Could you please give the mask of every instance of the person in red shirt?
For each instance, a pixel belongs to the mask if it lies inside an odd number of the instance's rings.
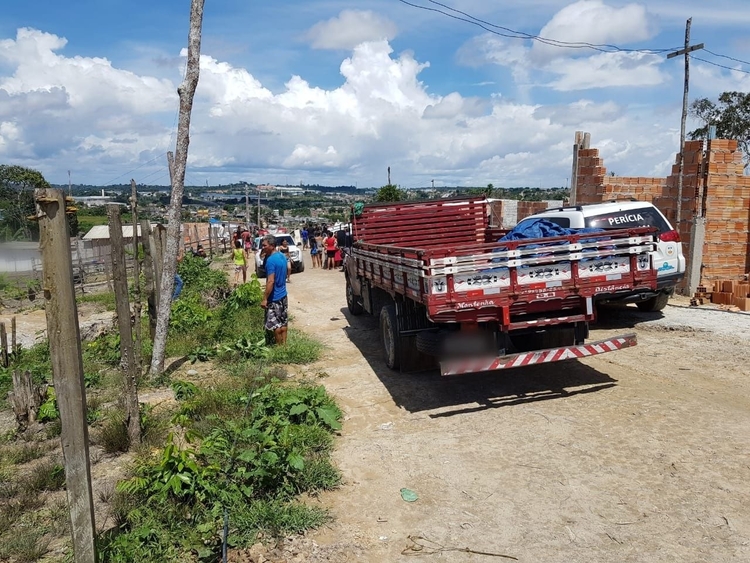
[[[327,235],[323,242],[326,252],[326,268],[330,271],[335,271],[335,260],[336,252],[338,247],[337,240],[330,231],[326,233]]]

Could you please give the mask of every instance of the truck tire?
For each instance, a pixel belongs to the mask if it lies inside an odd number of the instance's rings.
[[[416,348],[421,352],[428,355],[438,357],[441,355],[443,344],[443,336],[440,332],[428,331],[423,331],[416,334]]]
[[[670,297],[668,293],[663,292],[658,295],[645,301],[638,302],[637,306],[640,311],[649,312],[657,312],[663,310],[666,306]]]
[[[359,300],[359,297],[354,294],[353,289],[348,276],[346,278],[346,297],[348,309],[351,314],[355,316],[359,316],[364,312],[364,308]]]
[[[384,359],[387,367],[393,370],[398,370],[400,366],[400,352],[401,342],[395,308],[395,304],[390,304],[385,306],[381,309],[379,321],[381,337],[384,353]]]

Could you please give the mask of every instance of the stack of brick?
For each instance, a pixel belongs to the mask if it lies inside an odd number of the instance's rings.
[[[750,283],[739,282],[732,280],[720,280],[714,282],[711,297],[712,303],[724,305],[735,306],[744,311],[750,311]]]
[[[750,176],[744,176],[742,153],[738,150],[737,141],[731,140],[712,140],[708,157],[708,173],[705,198],[706,216],[706,239],[704,247],[704,265],[702,276],[705,280],[732,279],[750,270],[750,241],[748,235],[750,223]]]

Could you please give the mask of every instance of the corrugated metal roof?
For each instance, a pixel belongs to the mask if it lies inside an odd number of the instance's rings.
[[[93,227],[83,236],[83,240],[107,240],[110,238],[109,229],[109,225],[98,225]],[[133,235],[133,225],[122,225],[122,236],[126,239],[132,239]],[[141,236],[141,229],[139,224],[138,227],[138,235]]]

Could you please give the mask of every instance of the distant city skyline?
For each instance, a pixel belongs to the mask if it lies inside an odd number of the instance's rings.
[[[481,185],[555,187],[569,183],[575,130],[587,130],[609,166],[621,175],[666,176],[678,150],[684,67],[682,56],[667,61],[666,54],[683,46],[686,18],[693,17],[691,43],[704,43],[706,49],[692,53],[690,96],[715,98],[726,90],[750,91],[747,0],[724,0],[710,5],[698,0],[667,0],[642,4],[620,0],[509,0],[502,2],[410,0],[288,0],[282,3],[234,3],[218,0],[205,4],[200,81],[193,108],[186,185],[225,184],[252,177],[275,184],[313,184],[379,187],[387,183],[388,166],[394,183],[404,188]],[[176,90],[183,77],[190,2],[144,2],[70,3],[44,1],[6,5],[0,27],[0,163],[33,167],[56,185],[76,184],[109,185],[134,179],[140,184],[168,185],[166,152],[174,149],[178,104]]]

